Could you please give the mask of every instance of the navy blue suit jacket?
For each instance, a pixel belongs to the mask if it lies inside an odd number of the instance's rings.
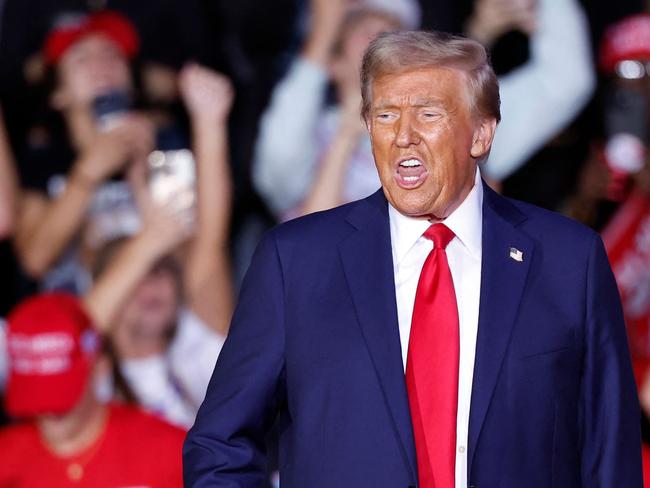
[[[261,487],[264,477],[264,438],[271,421],[280,416],[279,457],[282,488],[352,487],[393,488],[417,487],[416,458],[400,346],[387,203],[381,190],[366,199],[286,223],[272,230],[259,245],[242,289],[228,338],[219,358],[203,405],[183,447],[186,487]],[[503,198],[485,187],[483,213],[483,255],[479,320],[468,442],[468,486],[486,488],[608,487],[613,488],[642,488],[639,414],[618,293],[600,238],[592,231],[556,214]],[[510,258],[511,246],[524,252],[522,262]]]

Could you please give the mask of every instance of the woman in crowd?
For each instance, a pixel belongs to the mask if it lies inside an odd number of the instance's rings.
[[[228,163],[227,120],[233,96],[231,87],[227,79],[204,68],[190,65],[181,72],[180,91],[191,118],[197,167],[195,218],[185,205],[186,189],[182,189],[162,206],[153,201],[142,171],[134,172],[133,184],[142,213],[143,228],[133,237],[109,242],[100,250],[95,269],[96,280],[86,297],[86,306],[96,325],[109,339],[117,370],[114,379],[124,379],[135,400],[177,425],[190,427],[203,397],[213,368],[226,335],[232,310],[232,294],[228,242],[228,235],[231,210],[231,182]],[[99,396],[112,397],[116,386],[109,381],[99,384]]]

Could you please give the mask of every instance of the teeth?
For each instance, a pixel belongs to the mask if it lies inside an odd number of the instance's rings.
[[[402,161],[400,164],[400,166],[407,167],[414,167],[419,166],[422,164],[416,159],[410,159],[408,160]]]
[[[418,180],[418,177],[416,176],[407,176],[403,177],[404,181],[409,182],[413,182]]]

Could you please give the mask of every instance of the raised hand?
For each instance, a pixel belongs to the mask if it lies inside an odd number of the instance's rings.
[[[179,89],[186,108],[191,117],[205,121],[219,123],[226,123],[233,102],[234,91],[228,78],[205,67],[193,63],[186,66],[181,70],[179,78]]]
[[[503,34],[510,30],[519,30],[527,34],[534,32],[537,24],[537,0],[477,0],[473,12],[466,25],[466,33],[470,36],[487,46],[492,44]]]
[[[333,47],[339,33],[340,27],[347,11],[353,3],[349,0],[311,0],[310,5],[310,14],[311,16],[309,34],[301,56],[317,64],[325,66],[329,63]]]
[[[77,162],[73,171],[73,177],[79,177],[89,184],[98,185],[133,161],[145,158],[147,154],[153,150],[155,142],[155,130],[153,124],[145,117],[136,113],[130,113],[120,118],[110,130],[97,132],[91,143],[82,149],[80,157]]]

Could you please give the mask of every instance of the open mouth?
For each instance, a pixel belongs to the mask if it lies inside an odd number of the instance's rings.
[[[428,173],[426,169],[420,160],[415,158],[411,158],[400,161],[396,170],[395,178],[399,186],[406,189],[412,189],[421,185],[427,177]]]

